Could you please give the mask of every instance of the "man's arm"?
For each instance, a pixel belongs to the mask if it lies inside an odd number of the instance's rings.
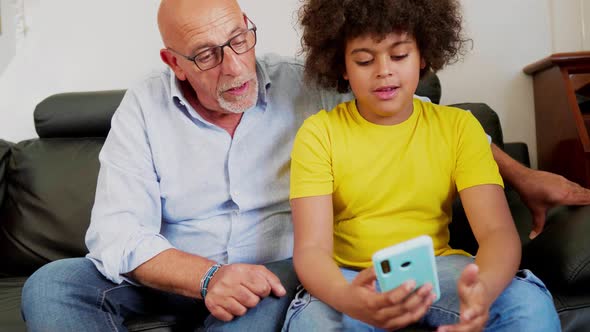
[[[149,287],[194,298],[201,298],[200,291],[200,277],[204,275],[209,268],[216,263],[206,258],[194,255],[175,249],[169,249],[162,252],[146,262],[142,264],[134,270],[125,275],[140,283]]]
[[[590,190],[582,187],[576,183],[570,181],[562,176],[548,172],[530,169],[516,161],[494,144],[492,144],[492,152],[501,174],[504,180],[512,185],[516,190],[525,204],[530,210],[533,216],[533,228],[529,236],[532,239],[542,232],[545,224],[545,219],[547,211],[551,208],[558,205],[585,205],[590,204]]]
[[[287,293],[277,276],[261,265],[243,264],[222,265],[211,280],[209,284],[205,303],[212,315],[221,320],[226,321],[232,320],[236,316],[243,316],[247,310],[256,306],[262,298],[269,296],[271,292],[277,296],[282,296]],[[187,296],[193,298],[202,298],[200,292],[200,281],[207,271],[215,262],[203,257],[194,255],[175,249],[167,249],[127,274],[130,277],[142,284],[153,288]]]
[[[159,232],[162,228],[162,211],[160,185],[155,169],[152,148],[138,96],[133,90],[129,90],[112,120],[112,126],[99,158],[101,164],[90,225],[86,235],[86,243],[89,250],[88,256],[108,279],[118,284],[125,280],[142,284],[154,288],[195,298],[201,298],[200,280],[216,262],[203,257],[178,250]],[[220,320],[229,320],[244,313],[272,291],[278,297],[286,293],[278,278],[264,267],[259,265],[231,264],[219,269],[209,283],[205,303],[211,313]]]

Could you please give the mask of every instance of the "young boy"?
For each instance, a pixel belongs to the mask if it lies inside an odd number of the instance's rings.
[[[330,112],[322,111],[306,120],[296,137],[292,153],[291,178],[291,200],[295,235],[294,266],[304,288],[291,304],[284,327],[287,331],[399,329],[413,324],[442,331],[557,331],[561,328],[550,295],[541,281],[529,271],[517,271],[521,254],[520,242],[504,196],[503,184],[483,130],[470,112],[425,102],[413,98],[420,76],[429,70],[437,71],[460,55],[466,40],[462,37],[460,6],[456,0],[307,0],[301,10],[307,77],[325,87],[354,92],[355,100],[339,105]],[[428,235],[433,239],[437,261],[441,297],[435,304],[431,284],[416,289],[411,280],[393,290],[381,293],[375,289],[375,276],[371,261],[372,254],[379,249],[419,236]],[[476,258],[450,247],[448,225],[451,219],[451,205],[458,192],[479,246]]]

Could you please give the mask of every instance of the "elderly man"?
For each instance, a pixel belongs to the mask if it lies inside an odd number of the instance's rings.
[[[330,94],[303,83],[301,64],[290,59],[273,56],[255,58],[256,28],[234,0],[163,0],[158,15],[158,23],[165,48],[159,53],[169,69],[148,79],[128,91],[112,120],[112,128],[100,155],[101,165],[91,223],[86,238],[89,253],[86,258],[65,259],[46,265],[29,278],[23,292],[23,314],[30,331],[124,331],[127,318],[146,315],[162,315],[188,326],[203,324],[207,329],[239,331],[274,331],[279,330],[297,283],[290,259],[292,252],[292,227],[288,198],[290,149],[296,131],[306,116],[322,108],[329,109],[350,96]],[[493,146],[494,154],[504,177],[518,189],[535,215],[537,233],[542,230],[545,210],[556,204],[590,204],[589,192],[557,175],[526,169]]]

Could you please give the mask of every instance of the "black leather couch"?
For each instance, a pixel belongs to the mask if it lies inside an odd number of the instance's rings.
[[[84,235],[88,225],[95,192],[98,168],[98,154],[110,127],[110,119],[125,91],[104,91],[102,92],[68,93],[51,96],[37,106],[34,113],[36,130],[40,138],[14,143],[0,140],[0,331],[25,331],[20,312],[20,296],[22,286],[29,275],[45,263],[61,258],[83,256],[87,250],[84,243]],[[590,207],[574,208],[561,207],[552,211],[545,231],[533,241],[528,240],[527,235],[531,226],[531,215],[513,190],[507,187],[506,194],[523,243],[523,266],[532,270],[547,283],[549,289],[553,293],[564,331],[590,331]],[[495,143],[524,164],[529,164],[527,146],[522,143],[504,144],[498,116],[485,104],[468,103],[455,106],[471,110],[480,121]],[[459,202],[455,202],[451,244],[474,253],[477,245],[471,233]],[[162,317],[138,317],[126,323],[131,331],[179,331],[180,327]],[[440,84],[436,76],[432,75],[421,82],[418,94],[428,96],[435,102],[440,101]]]

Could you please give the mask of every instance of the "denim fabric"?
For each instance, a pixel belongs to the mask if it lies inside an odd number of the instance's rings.
[[[561,331],[560,324],[552,299],[551,295],[542,282],[528,270],[520,270],[513,280],[495,301],[490,309],[488,322],[485,331]],[[300,287],[288,310],[283,331],[384,331],[351,318],[336,311],[308,293]],[[414,326],[423,328],[432,329],[440,325],[453,324],[459,322],[459,300],[457,295],[456,284],[459,277],[465,266],[474,260],[470,257],[458,255],[442,256],[436,258],[441,298],[433,304],[425,316]],[[342,268],[342,273],[347,280],[352,281],[358,272]]]
[[[115,284],[105,278],[95,267],[91,261],[85,258],[74,258],[56,261],[43,266],[28,279],[23,290],[22,303],[23,316],[29,332],[70,332],[85,332],[128,331],[123,322],[129,319],[145,316],[157,317],[161,320],[174,322],[185,330],[192,330],[204,324],[199,330],[222,331],[278,331],[282,327],[285,314],[298,283],[290,259],[264,265],[278,276],[289,293],[281,298],[272,296],[265,298],[245,315],[227,323],[222,322],[209,315],[202,301],[127,283]]]

